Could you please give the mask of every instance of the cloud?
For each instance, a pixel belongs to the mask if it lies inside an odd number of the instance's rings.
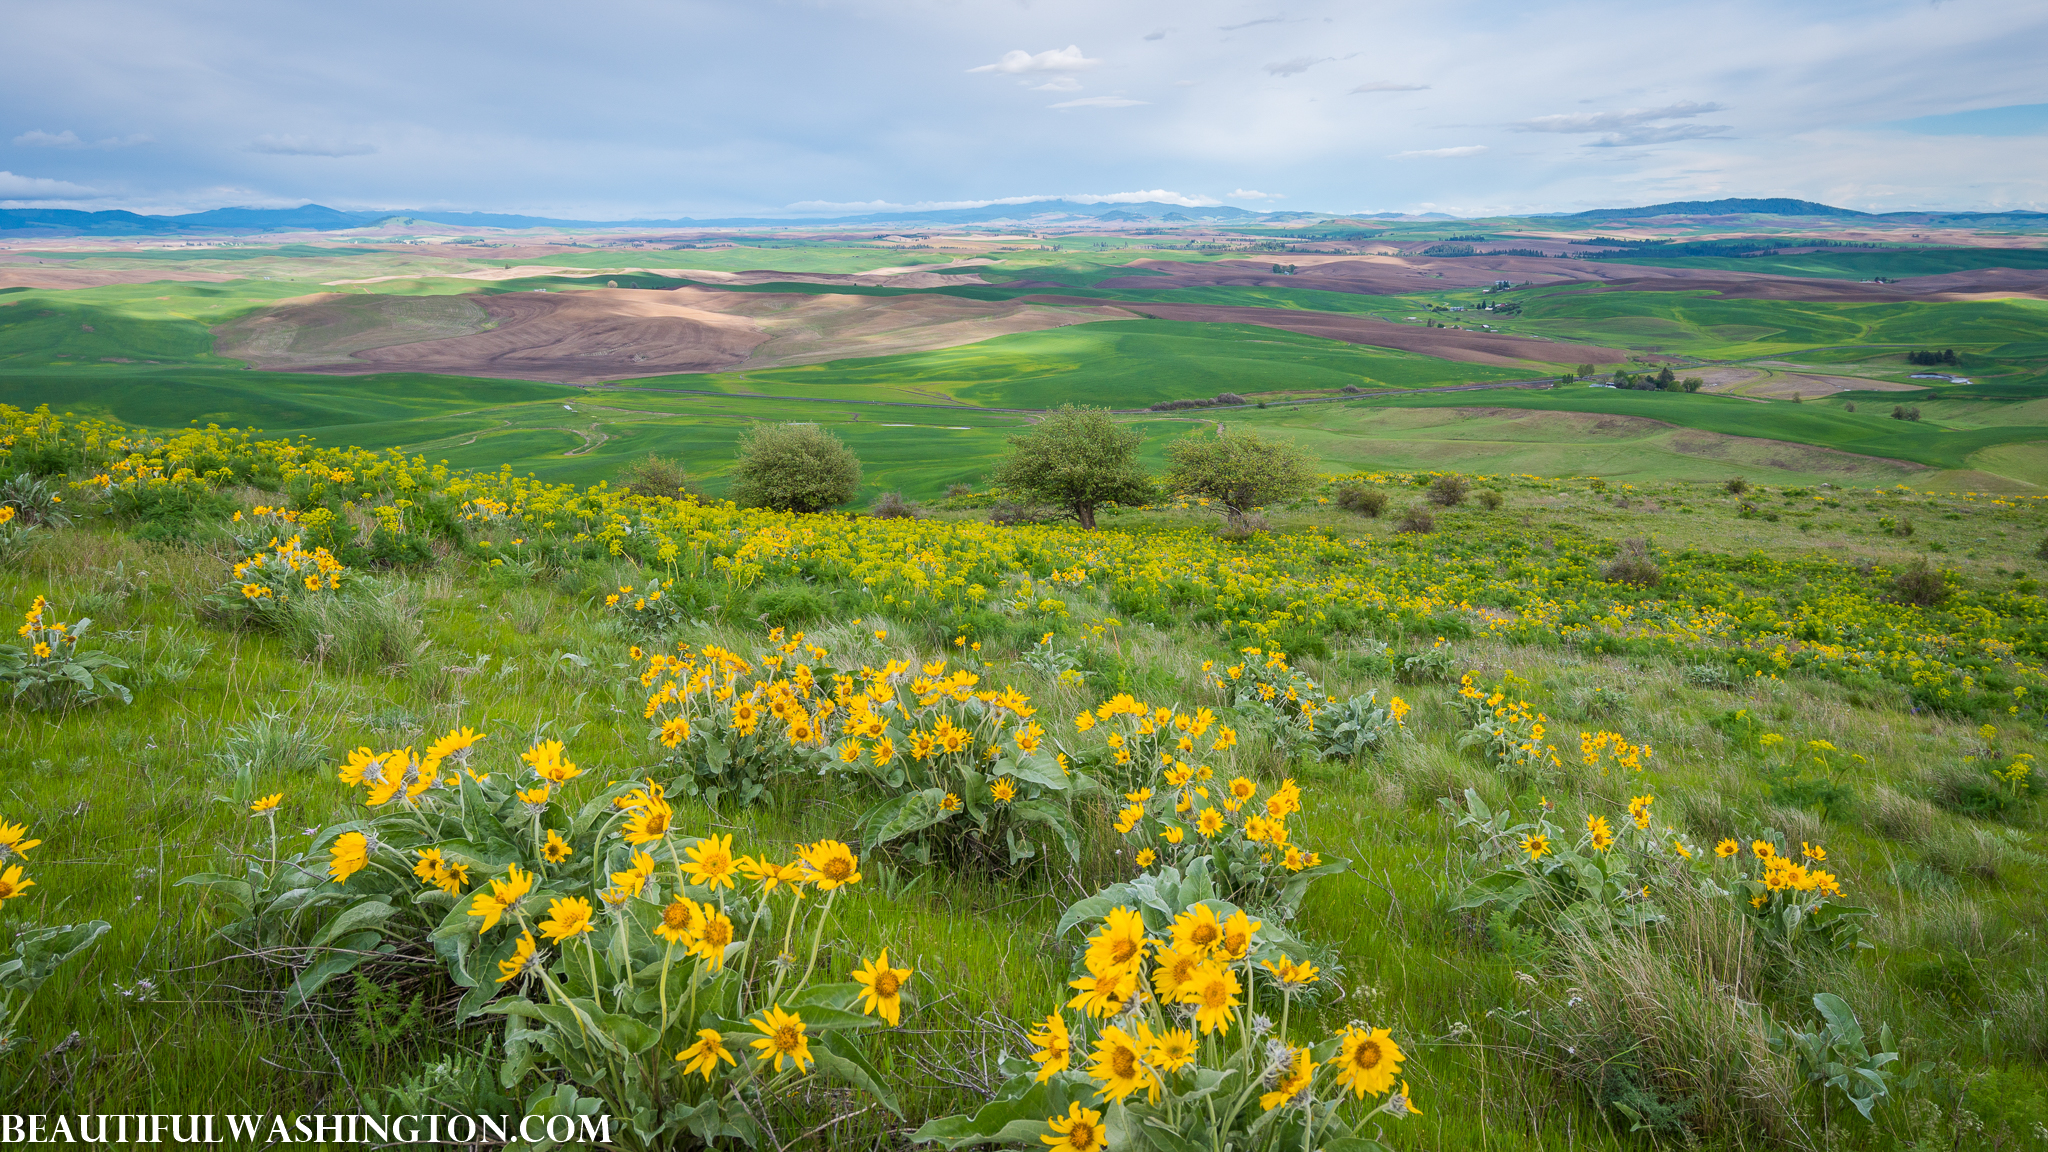
[[[5,171],[0,171],[0,199],[39,199],[90,197],[99,195],[94,189],[59,180],[18,175]]]
[[[1285,77],[1305,72],[1319,63],[1331,61],[1333,57],[1315,57],[1301,56],[1285,61],[1266,64],[1263,70],[1276,77]]]
[[[14,138],[12,142],[18,146],[72,149],[111,149],[127,147],[154,142],[154,137],[137,132],[126,137],[108,137],[92,143],[82,139],[69,128],[54,134],[38,129],[26,132]]]
[[[1144,105],[1150,102],[1119,96],[1093,96],[1057,103],[1047,107],[1057,109],[1087,107],[1096,107],[1111,108]]]
[[[354,143],[333,140],[323,140],[291,135],[267,135],[257,139],[246,146],[246,151],[262,154],[337,158],[372,154],[378,150],[374,144]]]
[[[1255,201],[1284,199],[1284,194],[1276,194],[1253,190],[1237,189],[1226,195],[1225,199],[1236,200],[1250,200]]]
[[[1555,114],[1511,123],[1507,126],[1517,131],[1577,134],[1603,133],[1601,138],[1590,143],[1596,147],[1629,147],[1683,140],[1715,137],[1730,130],[1730,126],[1697,124],[1657,125],[1657,121],[1688,119],[1707,113],[1725,110],[1725,105],[1709,102],[1681,102],[1656,108],[1635,108],[1611,112]]]
[[[1077,79],[1070,75],[1061,75],[1053,78],[1045,83],[1033,86],[1033,90],[1048,91],[1079,91],[1083,86]]]
[[[1146,41],[1157,41],[1165,39],[1169,33],[1176,30],[1172,28],[1165,28],[1150,33],[1142,38]]]
[[[1046,71],[1055,72],[1069,72],[1091,68],[1101,63],[1099,59],[1086,58],[1077,46],[1071,45],[1064,49],[1053,49],[1033,55],[1022,50],[1007,51],[998,62],[968,69],[969,73],[991,72],[1009,74]]]
[[[1285,16],[1276,16],[1257,19],[1238,24],[1227,26],[1220,26],[1217,30],[1228,32],[1260,25],[1287,23]]]
[[[1456,158],[1474,156],[1487,152],[1489,147],[1482,145],[1468,145],[1434,149],[1405,151],[1393,154],[1390,159],[1417,159]]]
[[[908,211],[935,211],[1029,204],[1055,200],[1086,204],[1164,203],[1184,207],[1216,207],[1222,202],[1213,198],[1184,195],[1170,190],[1155,189],[1107,194],[1043,194],[972,200],[911,202],[907,203],[879,200],[859,202],[805,201],[786,205],[789,211],[842,214]]]
[[[1359,85],[1349,90],[1346,94],[1361,94],[1379,92],[1398,92],[1428,90],[1431,85],[1402,83],[1393,81],[1371,81]]]
[[[2048,132],[2048,103],[1995,107],[1894,121],[1880,126],[1924,135],[2022,136]]]

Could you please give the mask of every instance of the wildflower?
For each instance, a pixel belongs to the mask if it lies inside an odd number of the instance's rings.
[[[425,756],[427,762],[436,765],[448,759],[454,759],[459,763],[466,760],[471,748],[485,737],[468,727],[452,729],[429,746]]]
[[[1818,846],[1811,845],[1806,842],[1802,841],[1802,856],[1817,862],[1825,861],[1827,857],[1825,849]]]
[[[1614,836],[1609,823],[1604,816],[1593,815],[1587,818],[1587,828],[1591,838],[1592,847],[1597,851],[1605,852],[1614,844]]]
[[[568,859],[575,850],[566,840],[562,838],[557,830],[549,828],[540,852],[546,862],[558,864]]]
[[[656,867],[653,857],[649,853],[633,852],[629,859],[629,868],[624,871],[611,873],[610,877],[616,889],[626,897],[637,896],[643,893],[654,876]]]
[[[836,840],[823,840],[799,849],[807,874],[806,879],[823,891],[830,891],[840,886],[858,883],[862,879],[857,858],[848,846]]]
[[[690,736],[691,728],[687,718],[680,716],[675,716],[665,721],[659,731],[659,740],[666,747],[673,749]]]
[[[1338,1085],[1352,1088],[1357,1098],[1361,1099],[1368,1093],[1381,1096],[1391,1089],[1405,1056],[1386,1029],[1371,1030],[1349,1026],[1340,1036]]]
[[[368,862],[368,849],[367,838],[362,832],[347,832],[336,838],[331,848],[330,873],[336,883],[345,883],[349,877],[366,867]]]
[[[676,1060],[686,1062],[683,1072],[684,1076],[701,1072],[707,1083],[711,1080],[720,1059],[737,1068],[734,1057],[724,1044],[722,1035],[714,1029],[704,1028],[697,1032],[697,1043],[677,1053]]]
[[[942,812],[951,813],[962,811],[963,803],[956,794],[949,791],[944,794],[941,800],[940,807]]]
[[[1140,804],[1133,804],[1125,807],[1120,811],[1114,825],[1116,831],[1120,834],[1129,834],[1137,825],[1138,821],[1142,819],[1145,813],[1145,807]]]
[[[353,787],[366,783],[374,784],[381,780],[382,757],[367,747],[360,747],[349,754],[337,777],[343,783]]]
[[[1535,861],[1548,853],[1551,849],[1547,835],[1539,834],[1522,836],[1520,846],[1531,862]]]
[[[1671,842],[1672,848],[1683,858],[1687,860],[1691,860],[1693,853],[1680,839],[1673,838]]]
[[[1725,859],[1736,855],[1739,850],[1738,842],[1732,838],[1724,838],[1715,845],[1715,855],[1719,858]]]
[[[1108,1017],[1121,1010],[1138,993],[1138,976],[1135,968],[1079,978],[1068,983],[1079,992],[1067,1002],[1067,1006],[1080,1009],[1091,1018]]]
[[[531,816],[538,817],[544,813],[548,805],[551,791],[550,786],[544,784],[533,789],[515,791],[515,799],[524,805]]]
[[[1238,1006],[1241,987],[1233,970],[1214,964],[1205,964],[1196,971],[1179,993],[1180,1002],[1197,1006],[1196,1021],[1204,1035],[1219,1030],[1227,1035],[1231,1021],[1231,1011]]]
[[[761,1038],[752,1041],[750,1045],[759,1051],[759,1060],[765,1063],[773,1060],[776,1072],[782,1070],[785,1059],[792,1063],[799,1074],[803,1073],[814,1060],[809,1050],[806,1026],[798,1014],[785,1012],[778,1004],[748,1022],[761,1034]]]
[[[1751,850],[1756,859],[1763,860],[1770,860],[1775,854],[1775,848],[1765,840],[1757,839],[1752,842]]]
[[[863,986],[862,1013],[869,1015],[878,1015],[892,1027],[899,1025],[902,986],[913,974],[909,968],[890,968],[886,947],[876,958],[851,973],[854,980]]]
[[[281,803],[284,794],[279,792],[255,800],[248,806],[252,815],[264,815],[274,812]]]
[[[1144,961],[1147,948],[1146,931],[1141,915],[1131,907],[1117,907],[1108,912],[1103,927],[1091,937],[1084,961],[1090,972],[1098,976],[1136,969]]]
[[[736,885],[733,876],[735,864],[731,851],[732,835],[728,834],[722,837],[713,834],[686,848],[685,855],[690,859],[681,866],[684,873],[696,884],[711,888],[724,887],[730,889]]]
[[[42,841],[25,839],[27,833],[26,824],[8,825],[4,820],[0,820],[0,861],[13,856],[25,858],[26,851],[39,845]]]
[[[595,926],[592,917],[592,908],[588,901],[579,897],[551,900],[549,910],[549,918],[540,922],[539,926],[542,932],[550,941],[559,942],[573,936],[593,931]]]
[[[1178,845],[1184,840],[1185,829],[1177,825],[1169,825],[1160,832],[1160,837],[1165,840],[1171,845]]]
[[[1176,918],[1173,928],[1173,943],[1175,947],[1196,949],[1204,953],[1218,945],[1223,938],[1223,929],[1214,912],[1208,905],[1198,903]]]
[[[1157,853],[1152,848],[1148,847],[1137,851],[1134,862],[1141,868],[1149,868],[1158,861]]]
[[[20,896],[27,887],[33,886],[36,882],[25,877],[21,865],[17,864],[10,867],[0,874],[0,906],[8,900]]]
[[[627,821],[622,832],[627,844],[637,846],[663,840],[672,828],[673,811],[664,799],[652,798]]]
[[[1310,1048],[1303,1047],[1298,1049],[1292,1049],[1286,1068],[1272,1091],[1262,1094],[1260,1098],[1261,1109],[1268,1112],[1302,1094],[1309,1088],[1318,1065],[1311,1060]]]
[[[1319,970],[1305,961],[1297,962],[1292,960],[1283,954],[1277,963],[1270,960],[1262,962],[1262,966],[1273,973],[1274,977],[1290,989],[1319,980]]]
[[[1389,1103],[1389,1111],[1397,1117],[1404,1117],[1408,1115],[1421,1115],[1420,1110],[1413,1104],[1410,1089],[1407,1081],[1403,1080],[1400,1089],[1392,1098]]]
[[[681,943],[692,948],[701,934],[704,921],[704,910],[694,901],[678,896],[663,908],[661,919],[652,929],[656,935],[672,944]]]
[[[1079,1102],[1071,1102],[1066,1116],[1052,1116],[1047,1122],[1053,1134],[1040,1137],[1041,1141],[1059,1152],[1099,1152],[1107,1146],[1106,1133],[1101,1123],[1102,1114],[1095,1110],[1083,1108]]]
[[[1262,921],[1251,921],[1242,910],[1238,910],[1221,927],[1221,937],[1217,946],[1219,951],[1232,961],[1242,960],[1248,952],[1254,935],[1262,926]]]
[[[1647,830],[1650,820],[1650,809],[1655,797],[1647,795],[1631,798],[1628,806],[1631,817],[1638,830]]]
[[[1009,777],[999,777],[990,784],[991,795],[996,802],[1002,804],[1007,804],[1012,802],[1018,794],[1016,783]]]
[[[564,758],[564,746],[561,741],[549,740],[538,743],[526,752],[521,754],[521,758],[543,779],[555,784],[564,784],[582,773],[578,766]]]
[[[497,962],[501,975],[495,983],[504,984],[526,973],[530,965],[534,964],[536,956],[536,941],[530,931],[523,931],[514,951],[508,959]]]
[[[1071,1055],[1071,1038],[1063,1017],[1056,1013],[1048,1016],[1027,1038],[1039,1049],[1030,1058],[1042,1066],[1034,1080],[1042,1084],[1053,1075],[1068,1068]]]
[[[735,938],[732,922],[721,912],[713,911],[705,906],[705,917],[700,936],[691,949],[692,953],[707,963],[714,972],[722,969],[726,951]]]
[[[522,872],[517,864],[509,865],[507,877],[503,880],[492,880],[490,890],[475,893],[469,915],[484,918],[480,932],[487,932],[495,928],[501,916],[516,907],[532,890],[534,877],[532,873]]]
[[[1116,1026],[1106,1027],[1096,1040],[1096,1050],[1088,1066],[1088,1075],[1101,1082],[1100,1094],[1104,1100],[1120,1102],[1133,1092],[1143,1089],[1151,1101],[1158,1101],[1160,1086],[1156,1076],[1146,1065],[1145,1058],[1154,1042],[1148,1025],[1139,1021],[1135,1026],[1137,1034],[1133,1035]]]
[[[1215,807],[1207,807],[1200,812],[1197,819],[1196,830],[1206,838],[1213,838],[1223,829],[1225,822],[1221,813]]]
[[[1192,1062],[1195,1057],[1196,1043],[1193,1034],[1185,1029],[1170,1029],[1156,1035],[1147,1059],[1154,1066],[1168,1072],[1176,1071]]]

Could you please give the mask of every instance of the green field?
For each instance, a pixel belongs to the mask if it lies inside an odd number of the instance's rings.
[[[1671,257],[1641,256],[1611,257],[1601,262],[1679,268],[1699,268],[1782,276],[1867,280],[1873,277],[1905,278],[1993,268],[2048,269],[2048,249],[1943,248],[1937,249],[1826,250],[1803,254],[1744,257],[1693,256]]]

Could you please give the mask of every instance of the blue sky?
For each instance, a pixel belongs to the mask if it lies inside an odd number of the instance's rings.
[[[0,204],[177,211],[234,205],[488,210],[595,218],[838,213],[1061,196],[1338,211],[1538,212],[1724,196],[1793,196],[1869,210],[2048,208],[2048,5],[2035,0],[1937,0],[1440,3],[1049,0],[590,0],[577,6],[519,0],[286,5],[225,0],[6,2],[10,65],[0,72]]]

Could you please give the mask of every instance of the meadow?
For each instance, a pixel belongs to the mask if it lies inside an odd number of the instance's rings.
[[[923,520],[784,515],[560,485],[367,450],[316,449],[199,430],[177,436],[5,410],[7,464],[55,482],[70,526],[20,527],[56,506],[16,488],[0,603],[96,620],[76,647],[121,657],[132,701],[37,709],[29,697],[0,715],[0,823],[25,825],[32,887],[0,903],[0,937],[97,918],[109,931],[36,992],[0,1060],[0,1098],[11,1112],[348,1112],[552,1110],[609,1097],[547,1056],[506,1084],[517,1029],[464,1005],[543,995],[541,983],[461,985],[403,909],[449,907],[431,882],[324,870],[348,829],[444,819],[457,794],[381,802],[335,779],[357,748],[423,750],[462,728],[483,736],[451,764],[524,781],[519,752],[555,738],[581,769],[558,783],[567,814],[660,781],[693,861],[713,832],[774,860],[827,838],[854,847],[864,879],[838,889],[813,955],[836,980],[879,953],[910,971],[899,1028],[813,999],[805,1016],[853,1030],[837,1049],[893,1101],[815,1074],[762,1093],[759,1122],[778,1147],[899,1146],[918,1127],[1000,1096],[1087,961],[1061,910],[1156,866],[1136,855],[1121,785],[1034,795],[1069,818],[1076,847],[1003,863],[943,838],[879,841],[868,812],[893,786],[840,756],[837,738],[762,761],[757,800],[691,794],[719,771],[694,751],[731,720],[706,696],[688,744],[669,749],[657,653],[735,653],[769,676],[871,684],[969,673],[992,695],[1010,687],[1075,773],[1117,779],[1093,710],[1123,693],[1185,716],[1205,707],[1238,744],[1201,755],[1263,796],[1293,779],[1302,796],[1285,840],[1333,867],[1259,919],[1318,971],[1285,1000],[1295,1028],[1335,1038],[1353,1024],[1392,1030],[1409,1114],[1381,1114],[1357,1137],[1393,1148],[2024,1148],[2048,1107],[2048,970],[2042,969],[2041,810],[2030,776],[2048,684],[2041,500],[1858,484],[1758,486],[1473,474],[1465,502],[1431,504],[1429,471],[1344,470],[1237,541],[1190,501],[1108,513],[1101,530],[982,524],[972,496]],[[1549,875],[1468,818],[1510,809],[1572,863],[1628,876],[1597,921],[1473,903],[1498,876]],[[1813,1027],[1815,995],[1833,996],[1900,1059],[1867,1122],[1770,1032]],[[243,608],[273,531],[331,547],[350,564],[297,615]],[[231,887],[178,883],[305,856],[322,897],[249,946]],[[1826,875],[1842,897],[1757,885],[1768,919],[1748,910],[1752,841]],[[494,848],[448,843],[465,902],[503,865]],[[1362,717],[1364,693],[1382,708],[1370,741],[1336,752],[1317,714]],[[581,859],[626,861],[614,835],[550,814]],[[1855,929],[1786,937],[1779,903]],[[540,963],[572,990],[587,949],[568,941]],[[1387,497],[1383,517],[1341,510],[1350,484]],[[382,929],[333,949],[343,907]],[[1050,1087],[1092,1100],[1081,1053]],[[309,996],[291,992],[321,958],[347,962]],[[1432,508],[1434,532],[1395,531],[1394,514]],[[996,1142],[1041,1147],[1042,1113]],[[1261,973],[1257,1008],[1282,1017],[1281,990]],[[685,1029],[656,1036],[660,1064],[692,1038]],[[770,978],[738,942],[730,970]],[[1349,1091],[1314,1078],[1331,1118]],[[685,887],[708,904],[769,898]],[[1139,804],[1148,828],[1180,817]],[[1591,816],[1621,830],[1605,849]]]

